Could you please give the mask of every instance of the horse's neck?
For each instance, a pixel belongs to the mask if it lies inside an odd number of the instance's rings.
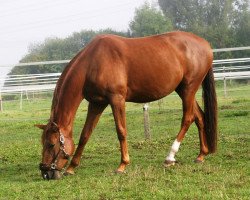
[[[58,105],[58,106],[57,110],[56,108],[53,114],[53,121],[57,123],[60,128],[61,131],[65,134],[71,134],[73,126],[73,122],[76,114],[77,109],[81,101],[82,100],[78,98],[77,101],[75,98],[73,102],[71,99],[65,100],[67,101],[61,100],[60,101]],[[69,103],[72,102],[71,104]]]
[[[74,70],[67,70],[66,73],[62,74],[62,75],[57,84],[54,94],[51,112],[51,121],[57,123],[61,131],[64,132],[65,136],[72,136],[72,131],[73,123],[76,113],[77,110],[83,98],[82,93],[83,84],[84,80],[84,73],[82,73],[82,76],[78,76],[81,72],[80,68],[78,73],[75,73]]]

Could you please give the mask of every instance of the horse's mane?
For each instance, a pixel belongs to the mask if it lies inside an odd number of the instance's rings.
[[[62,89],[62,85],[63,85],[67,75],[71,68],[72,64],[76,61],[78,57],[81,52],[81,50],[66,66],[63,71],[56,84],[56,85],[53,96],[51,108],[51,112],[50,121],[53,122],[54,122],[55,119],[54,118],[55,112],[57,112],[57,108]]]

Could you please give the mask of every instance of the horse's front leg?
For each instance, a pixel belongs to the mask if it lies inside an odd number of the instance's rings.
[[[92,132],[96,125],[102,113],[106,107],[108,105],[100,105],[92,103],[89,103],[87,115],[83,130],[82,131],[79,142],[78,146],[72,159],[71,162],[66,171],[66,174],[74,174],[74,168],[75,168],[79,165],[82,153],[84,148],[90,137]]]
[[[115,171],[118,173],[122,173],[125,171],[126,165],[128,165],[130,161],[129,158],[127,143],[127,138],[126,140],[127,132],[126,125],[125,106],[125,101],[124,97],[120,95],[115,95],[117,96],[112,97],[111,104],[112,109],[116,126],[117,133],[120,144],[121,156],[121,162],[117,170]]]

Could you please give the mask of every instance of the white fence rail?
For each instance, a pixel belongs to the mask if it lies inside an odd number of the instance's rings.
[[[0,82],[4,83],[3,87],[1,88],[0,89],[1,94],[8,93],[19,93],[23,91],[26,91],[24,92],[30,91],[53,90],[58,79],[61,74],[62,73],[50,73],[48,74],[43,74],[23,75],[18,75],[8,76],[5,78],[0,78]]]
[[[215,75],[215,80],[233,79],[249,79],[250,77],[250,71],[246,71],[242,72],[229,72],[217,73],[213,74]]]
[[[50,73],[46,74],[42,74],[22,75],[11,75],[4,77],[0,77],[0,85],[4,85],[0,89],[0,94],[11,93],[17,93],[31,91],[41,91],[54,90],[57,81],[61,74],[59,73]],[[238,58],[240,59],[235,59],[215,60],[213,64],[214,64],[215,80],[236,79],[250,79],[250,65],[246,65],[230,66],[225,67],[226,65],[231,64],[246,63],[250,63],[250,58]],[[41,64],[51,64],[66,63],[70,61],[66,60],[65,61],[61,61],[37,62],[33,63],[21,64],[20,66],[34,65]],[[223,67],[216,67],[216,65],[223,65]]]

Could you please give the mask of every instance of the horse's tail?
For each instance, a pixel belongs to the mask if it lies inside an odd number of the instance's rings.
[[[204,79],[202,85],[203,91],[204,111],[205,132],[209,153],[213,153],[216,151],[217,147],[217,101],[215,87],[214,77],[212,68],[211,67]]]

